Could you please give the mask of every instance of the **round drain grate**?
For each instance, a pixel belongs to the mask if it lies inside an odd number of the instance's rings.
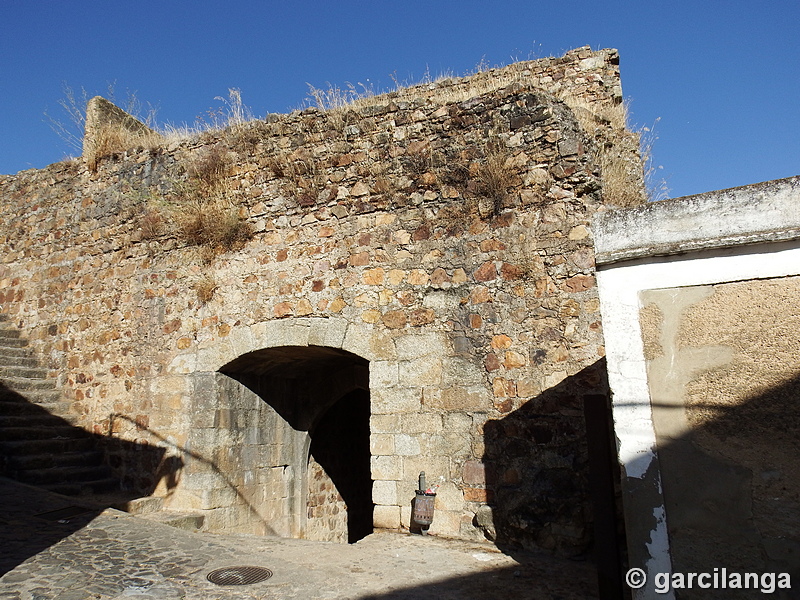
[[[270,578],[273,574],[271,570],[262,567],[248,566],[237,566],[235,567],[221,568],[208,573],[207,578],[209,581],[217,585],[245,585],[252,584],[264,581]]]

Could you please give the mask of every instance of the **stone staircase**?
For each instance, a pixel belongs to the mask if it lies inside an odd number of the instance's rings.
[[[54,492],[70,496],[93,496],[113,494],[120,490],[120,484],[104,461],[104,456],[97,437],[70,422],[69,403],[64,400],[54,381],[41,366],[18,329],[14,328],[5,315],[0,315],[0,475]]]

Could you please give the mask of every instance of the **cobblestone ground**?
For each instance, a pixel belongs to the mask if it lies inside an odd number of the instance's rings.
[[[510,556],[500,553],[493,546],[396,533],[376,533],[353,545],[236,535],[195,534],[110,509],[50,521],[46,513],[76,505],[75,501],[0,479],[0,593],[0,600],[99,600],[122,599],[142,600],[305,599],[371,599],[404,600],[427,598],[438,600],[463,599],[571,599],[596,598],[595,570],[590,564],[528,554]],[[262,566],[274,572],[270,579],[253,585],[218,587],[205,579],[210,570],[237,565]]]

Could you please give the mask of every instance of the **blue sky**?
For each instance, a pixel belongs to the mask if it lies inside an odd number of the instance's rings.
[[[367,83],[377,88],[393,86],[393,78],[414,83],[426,74],[465,74],[482,61],[495,65],[562,53],[582,45],[620,50],[623,91],[631,103],[631,121],[640,128],[656,124],[653,158],[674,197],[800,175],[800,4],[797,0],[750,2],[707,0],[603,2],[575,0],[547,1],[401,1],[273,2],[269,1],[185,2],[141,0],[135,2],[0,0],[0,173],[11,173],[56,162],[72,152],[50,128],[44,113],[58,116],[64,85],[103,94],[113,81],[118,99],[133,91],[137,97],[158,107],[158,122],[186,123],[221,104],[213,99],[234,86],[257,116],[296,109],[307,97],[309,83],[315,86]]]

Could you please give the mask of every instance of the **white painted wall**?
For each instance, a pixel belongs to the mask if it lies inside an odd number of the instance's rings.
[[[609,381],[613,397],[613,410],[620,462],[624,470],[624,477],[641,479],[656,457],[656,440],[647,381],[646,365],[639,321],[641,291],[649,290],[713,284],[746,280],[800,275],[800,240],[767,244],[747,245],[721,250],[704,250],[678,256],[637,259],[598,267],[597,275],[606,348]],[[662,499],[661,506],[652,507],[657,524],[646,543],[650,556],[645,568],[649,574],[671,571],[666,513]],[[675,597],[667,594],[657,594],[648,586],[635,593],[635,599]],[[637,507],[626,498],[626,514]]]

